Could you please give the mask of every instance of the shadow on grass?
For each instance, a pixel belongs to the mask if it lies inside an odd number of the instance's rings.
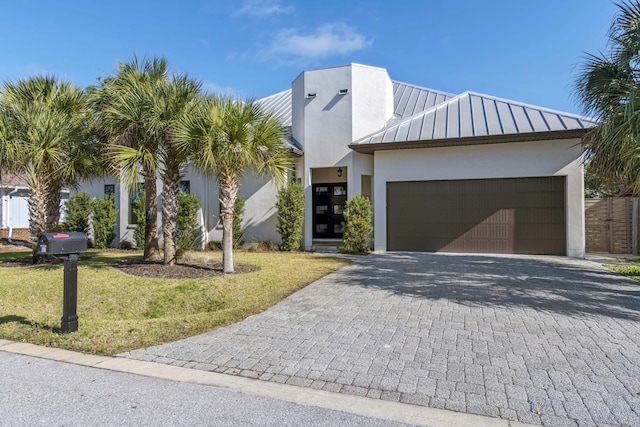
[[[22,316],[10,315],[5,316],[0,316],[0,325],[8,323],[18,323],[27,326],[31,329],[36,330],[50,331],[56,334],[61,334],[61,326],[52,326],[31,321],[26,318]]]

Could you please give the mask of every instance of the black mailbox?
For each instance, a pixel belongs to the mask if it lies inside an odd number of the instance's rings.
[[[68,232],[64,233],[44,233],[39,236],[38,243],[37,254],[42,255],[61,255],[78,254],[87,251],[87,243],[86,234],[79,232]]]
[[[61,330],[65,333],[69,333],[77,331],[78,327],[78,317],[76,313],[77,305],[77,266],[79,254],[87,251],[87,240],[85,234],[78,232],[70,232],[66,233],[43,233],[38,237],[37,255],[45,255],[58,256],[64,258],[64,279],[63,302],[63,315],[61,319]]]

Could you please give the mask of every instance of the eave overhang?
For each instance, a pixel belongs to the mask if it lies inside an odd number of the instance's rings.
[[[398,142],[376,143],[350,144],[349,148],[359,153],[366,154],[372,154],[377,151],[432,148],[440,147],[465,146],[521,142],[527,142],[560,139],[580,139],[592,130],[592,128],[581,128],[568,130],[511,134],[493,135],[437,139],[431,140],[407,141]]]

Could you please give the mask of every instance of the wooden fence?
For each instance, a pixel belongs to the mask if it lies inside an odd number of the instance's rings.
[[[589,199],[585,199],[585,218],[586,252],[604,252],[616,254],[638,254],[638,198],[623,197],[621,198]]]

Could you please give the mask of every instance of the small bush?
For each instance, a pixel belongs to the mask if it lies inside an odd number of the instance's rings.
[[[63,209],[65,213],[65,220],[62,226],[62,231],[88,233],[91,213],[91,202],[90,195],[85,192],[72,194],[64,204]]]
[[[347,202],[344,212],[345,223],[344,223],[343,246],[343,250],[348,253],[365,253],[369,251],[370,247],[370,236],[373,230],[372,223],[372,213],[371,204],[368,198],[362,194],[358,194]]]
[[[137,221],[137,226],[134,231],[133,234],[134,241],[138,249],[144,248],[145,240],[146,212],[146,207],[145,202],[146,196],[146,192],[143,190],[139,192],[139,196],[134,200],[132,202],[132,207],[134,216]]]
[[[94,239],[94,247],[99,248],[106,248],[110,247],[115,237],[116,217],[116,212],[113,195],[106,195],[102,198],[96,198],[91,201],[92,215],[92,223]]]
[[[196,195],[186,194],[181,192],[179,195],[179,213],[176,237],[176,244],[178,255],[182,255],[185,252],[192,249],[195,243],[198,225],[197,222],[198,216],[198,212],[201,206],[200,201]]]
[[[242,197],[238,195],[235,200],[233,215],[233,221],[232,225],[233,229],[233,248],[237,249],[241,248],[244,242],[244,232],[242,226],[242,222],[244,217],[245,209],[245,201]]]
[[[269,241],[253,241],[245,244],[243,249],[248,252],[269,252],[278,250],[278,245],[273,242]]]
[[[301,249],[301,241],[303,234],[304,212],[304,196],[302,187],[298,184],[294,182],[289,182],[285,187],[280,190],[276,206],[278,214],[278,221],[276,230],[279,234],[281,239],[280,250],[287,251],[293,251]]]

